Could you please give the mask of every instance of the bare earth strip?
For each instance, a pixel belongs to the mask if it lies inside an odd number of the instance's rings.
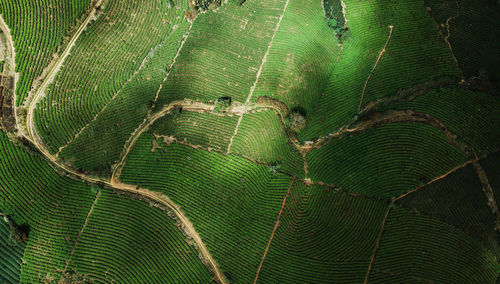
[[[172,210],[183,225],[189,235],[194,241],[204,260],[208,264],[220,283],[227,283],[227,281],[213,258],[190,222],[181,210],[179,206],[172,202],[168,197],[156,192],[152,192],[146,189],[141,189],[136,186],[124,184],[117,182],[104,180],[85,175],[60,162],[55,155],[50,154],[47,148],[42,144],[35,127],[33,118],[34,110],[38,101],[42,98],[46,88],[53,80],[70,51],[81,34],[85,29],[90,21],[95,18],[97,11],[95,7],[99,7],[102,1],[100,0],[89,14],[85,21],[81,25],[71,39],[66,49],[48,74],[29,102],[26,121],[27,127],[27,133],[22,133],[23,137],[31,142],[39,152],[57,167],[63,170],[73,176],[85,181],[106,187],[143,196],[161,204]],[[19,123],[17,128],[20,129]]]
[[[126,157],[137,139],[144,131],[148,127],[157,119],[164,115],[169,109],[168,107],[163,109],[152,117],[151,116],[154,108],[155,110],[157,100],[165,82],[167,81],[173,67],[189,35],[194,22],[197,19],[194,19],[190,24],[187,31],[184,35],[176,54],[173,59],[170,65],[168,66],[166,74],[158,88],[154,98],[153,103],[148,112],[143,122],[136,128],[127,141],[124,146],[123,151],[121,155],[120,162],[113,167],[112,174],[112,180],[114,177],[118,172],[118,177]],[[171,103],[169,106],[173,104]]]
[[[19,74],[15,73],[16,67],[15,60],[16,56],[14,44],[12,38],[10,31],[10,29],[4,20],[2,15],[0,13],[0,28],[3,33],[7,39],[8,49],[10,49],[10,58],[8,66],[9,66],[11,70],[10,71],[14,77],[14,84],[12,88],[13,98],[13,110],[16,122],[16,126],[18,124],[17,117],[17,109],[15,106],[17,101],[17,97],[15,92],[16,88],[16,85],[19,78]]]
[[[447,33],[444,39],[448,46],[451,53],[453,59],[456,64],[456,65],[460,72],[462,80],[462,82],[465,81],[465,77],[456,57],[450,42],[449,43],[450,31],[450,21],[454,20],[460,16],[460,8],[459,4],[457,0],[455,0],[455,1],[457,8],[457,14],[448,18],[445,23],[446,29],[447,29]]]
[[[496,230],[500,231],[500,213],[499,211],[497,202],[494,195],[493,190],[490,184],[487,176],[479,161],[479,160],[476,154],[474,153],[476,157],[476,159],[472,161],[472,164],[479,178],[482,185],[483,191],[485,194],[488,200],[488,205],[496,217],[496,221],[495,228]]]
[[[367,284],[368,282],[369,277],[375,258],[376,254],[378,250],[379,245],[382,238],[388,216],[394,202],[392,202],[388,207],[384,218],[382,224],[381,229],[380,231],[375,245],[370,263],[368,267],[364,282],[364,284]]]
[[[252,97],[260,77],[262,73],[263,67],[267,61],[267,58],[275,37],[278,31],[281,24],[283,18],[286,12],[290,0],[287,0],[284,6],[282,13],[279,18],[279,19],[265,53],[260,66],[256,74],[256,78],[250,90],[245,103],[248,104]],[[243,118],[243,113],[239,118],[234,131],[227,148],[226,154],[229,154],[234,138],[237,134],[237,132]]]
[[[363,89],[362,94],[358,108],[358,112],[360,112],[365,93],[367,86],[368,83],[381,58],[384,53],[385,53],[386,49],[387,46],[391,38],[393,32],[393,28],[394,28],[391,24],[389,27],[390,31],[387,39],[385,44],[383,48],[380,52],[378,57],[371,71],[364,84],[364,88]]]
[[[291,182],[286,194],[283,200],[281,208],[278,214],[277,220],[274,227],[270,237],[269,241],[265,250],[257,271],[256,276],[253,283],[256,284],[258,280],[262,267],[268,252],[273,239],[276,231],[279,226],[280,220],[280,218],[284,209],[287,200],[290,194],[290,192],[295,180],[295,176]]]
[[[100,196],[101,192],[102,191],[98,191],[98,193],[97,193],[94,201],[86,217],[83,225],[82,228],[77,235],[75,242],[71,250],[70,255],[67,261],[64,269],[62,273],[64,274],[66,271],[73,255],[81,235],[84,231],[86,226],[95,206]]]
[[[82,33],[87,27],[91,20],[95,19],[97,12],[97,7],[101,6],[103,0],[99,0],[99,1],[92,9],[92,10],[69,41],[68,45],[56,62],[52,68],[48,73],[45,79],[34,93],[32,98],[28,98],[29,102],[26,120],[27,133],[22,133],[26,138],[40,141],[41,140],[36,132],[33,118],[35,109],[37,104],[44,95],[46,89],[53,81],[57,73],[68,56],[72,48]]]

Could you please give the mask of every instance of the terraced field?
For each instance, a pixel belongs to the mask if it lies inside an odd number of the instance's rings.
[[[53,55],[60,51],[65,42],[64,38],[70,35],[82,16],[89,7],[91,0],[63,0],[35,1],[25,0],[17,1],[7,0],[0,3],[0,12],[11,29],[11,33],[14,40],[15,49],[17,54],[16,59],[16,70],[20,75],[16,91],[17,97],[16,105],[21,105],[31,90],[33,81],[43,75],[43,70],[51,61]],[[36,29],[36,33],[32,32]]]
[[[500,278],[500,207],[500,104],[498,72],[500,26],[494,22],[500,12],[500,4],[494,1],[448,0],[324,0],[98,0],[26,1],[2,0],[0,8],[0,283],[458,283],[497,283]]]
[[[5,220],[0,220],[0,252],[2,256],[2,261],[0,264],[0,281],[7,283],[12,283],[19,282],[19,278],[21,265],[21,259],[23,255],[24,249],[26,245],[23,242],[17,243],[11,239],[11,230],[9,227],[9,221],[1,217]]]

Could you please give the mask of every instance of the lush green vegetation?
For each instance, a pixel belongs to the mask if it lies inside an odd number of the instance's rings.
[[[493,283],[500,271],[500,266],[491,253],[468,236],[448,224],[436,220],[423,217],[404,209],[392,209],[389,215],[381,241],[374,262],[373,271],[388,274],[396,274],[396,279],[402,275],[413,283],[418,281],[448,283]]]
[[[321,181],[337,185],[348,191],[372,196],[387,197],[393,197],[415,188],[465,162],[465,156],[450,144],[439,130],[425,124],[407,123],[393,123],[339,139],[333,139],[330,143],[307,155],[308,169],[308,176],[314,181]],[[330,167],[333,162],[336,167]]]
[[[23,242],[16,242],[12,240],[11,234],[11,230],[9,227],[9,221],[5,218],[0,219],[0,254],[2,257],[0,261],[0,281],[3,283],[14,283],[19,282],[20,271],[21,267],[21,259],[23,255],[26,244]]]
[[[165,212],[152,207],[143,201],[135,200],[125,196],[119,196],[107,191],[102,191],[85,228],[76,245],[74,253],[68,268],[99,282],[105,282],[136,283],[140,282],[157,283],[170,283],[191,282],[208,283],[212,277],[198,257],[198,252],[186,240],[179,229],[175,227],[175,221]]]
[[[292,188],[281,216],[279,226],[274,237],[259,278],[261,283],[289,283],[293,282],[308,283],[362,283],[364,279],[388,204],[387,202],[350,196],[333,188],[317,186],[306,186],[301,182],[296,182]]]
[[[466,79],[477,78],[487,85],[491,83],[498,85],[500,82],[500,43],[498,39],[500,36],[500,29],[497,24],[497,20],[500,16],[500,5],[497,1],[481,0],[477,1],[471,0],[448,0],[430,1],[426,0],[424,4],[430,8],[430,14],[440,26],[441,34],[448,37],[454,53]],[[449,34],[446,22],[449,18]]]
[[[422,215],[434,218],[454,226],[481,243],[493,253],[498,256],[500,252],[499,245],[494,227],[496,219],[488,205],[488,200],[482,189],[482,185],[476,172],[472,165],[469,165],[454,172],[444,178],[424,187],[400,200],[395,204],[415,211]]]
[[[81,131],[78,137],[69,140],[67,146],[58,154],[62,159],[73,162],[75,167],[103,176],[108,175],[110,167],[118,160],[125,144],[131,134],[143,120],[152,104],[153,99],[178,48],[179,43],[188,25],[188,21],[182,21],[171,34],[167,35],[165,39],[152,49],[144,59],[144,66],[136,71],[128,81],[115,93],[116,97],[90,122]]]
[[[42,75],[42,72],[52,59],[53,54],[61,50],[61,46],[63,39],[71,34],[71,28],[79,24],[79,19],[89,6],[91,0],[50,0],[42,1],[20,0],[4,0],[0,2],[0,12],[11,30],[16,52],[16,72],[20,72],[20,76],[16,91],[17,95],[17,106],[21,105],[31,89],[33,80]]]
[[[4,134],[0,132],[0,211],[12,217],[15,222],[29,227],[29,234],[21,269],[20,281],[29,283],[62,279],[66,262],[71,259],[71,264],[66,271],[86,275],[91,279],[120,279],[124,280],[148,274],[150,281],[176,281],[177,277],[184,279],[201,280],[211,278],[199,259],[195,250],[184,241],[184,237],[168,214],[137,200],[119,196],[68,178],[60,177],[45,161],[8,141]],[[70,258],[70,253],[73,247],[77,248],[74,255]],[[144,265],[134,266],[138,258]],[[123,247],[120,255],[116,250],[117,246]],[[146,248],[140,245],[147,242],[151,245]],[[90,210],[97,198],[96,207]],[[150,241],[153,236],[157,237],[157,241]],[[110,267],[114,267],[111,272],[105,273]],[[76,244],[77,238],[81,231],[83,232]],[[100,244],[96,251],[96,240]],[[8,274],[1,273],[0,278]],[[164,252],[159,257],[158,251]]]
[[[459,73],[454,64],[450,51],[441,37],[435,32],[435,25],[425,9],[422,0],[416,1],[412,0],[398,1],[387,0],[379,1],[352,1],[346,0],[346,15],[351,36],[343,42],[344,47],[325,87],[313,113],[308,119],[308,125],[299,136],[302,140],[308,140],[323,135],[345,124],[356,115],[365,84],[366,88],[362,105],[373,99],[395,94],[399,88],[404,88],[442,76],[450,76],[459,78]],[[385,51],[382,56],[369,81],[367,80],[390,34],[389,25],[393,25],[393,31]],[[335,57],[329,60],[334,61]]]
[[[205,149],[211,149],[225,153],[238,120],[238,116],[228,116],[184,111],[173,109],[171,114],[164,117],[155,122],[151,127],[152,131],[155,135],[175,138],[179,142],[194,146],[199,146]]]
[[[265,163],[272,167],[274,167],[278,170],[300,177],[304,177],[303,166],[303,160],[297,150],[289,141],[278,114],[273,111],[264,111],[245,115],[238,129],[238,132],[233,141],[231,152],[238,155],[241,155],[250,159]]]
[[[500,252],[495,208],[500,200],[500,101],[497,88],[499,59],[498,3],[486,0],[323,0],[107,0],[78,39],[34,110],[35,133],[0,133],[0,210],[11,223],[0,220],[0,282],[36,283],[41,282],[209,283],[217,280],[219,270],[230,283],[365,283],[491,283],[500,281]],[[78,0],[12,1],[0,1],[0,11],[10,27],[16,49],[18,106],[57,52],[63,49],[93,1]],[[1,76],[0,97],[8,93],[8,78]],[[24,124],[25,109],[20,109],[12,120]],[[1,98],[0,107],[5,116],[14,112]],[[489,182],[497,203],[489,201]],[[4,58],[4,42],[0,42],[0,63]],[[195,231],[182,220],[185,214]]]
[[[108,0],[102,15],[84,31],[74,46],[46,96],[38,105],[35,115],[37,128],[45,144],[52,153],[56,153],[60,147],[65,145],[111,101],[113,97],[123,88],[135,88],[132,84],[124,86],[128,81],[132,81],[143,74],[137,74],[145,60],[150,60],[152,56],[165,40],[178,28],[187,28],[180,23],[184,20],[183,10],[174,7],[170,8],[161,0],[139,2],[131,0],[126,1]],[[150,88],[156,90],[147,92],[146,98],[141,98],[140,106],[148,108],[156,92],[158,80],[153,80]],[[165,69],[170,63],[169,57],[176,53],[176,47],[166,47],[167,56],[161,59],[163,63],[149,63],[153,65],[164,64],[160,68]],[[145,114],[139,107],[138,114]],[[141,96],[134,91],[132,95]],[[88,162],[81,166],[88,166]]]
[[[339,46],[333,30],[329,28],[325,21],[323,9],[321,2],[308,0],[301,1],[291,0],[270,50],[254,95],[254,100],[261,96],[269,96],[287,104],[290,109],[296,106],[304,108],[307,115],[312,115],[325,88],[332,69],[340,52]]]
[[[381,107],[381,109],[396,109],[405,110],[410,109],[422,113],[426,113],[443,122],[451,131],[457,135],[460,140],[471,146],[480,157],[500,148],[500,118],[500,101],[499,97],[483,93],[476,92],[455,86],[450,86],[430,91],[429,93],[418,97],[414,100],[410,102],[396,103]]]
[[[253,280],[275,222],[280,205],[291,182],[291,177],[280,174],[273,174],[265,167],[232,155],[226,156],[216,152],[193,148],[175,143],[168,145],[161,145],[159,149],[152,150],[154,136],[145,132],[137,142],[126,161],[126,166],[122,174],[122,181],[161,192],[168,196],[181,207],[193,224],[209,250],[217,260],[228,281],[239,283],[249,283]]]
[[[233,102],[245,102],[254,83],[256,76],[277,24],[285,3],[279,0],[262,0],[260,1],[247,1],[242,5],[231,4],[220,7],[216,13],[207,12],[199,15],[194,22],[188,38],[176,62],[168,79],[161,90],[157,105],[157,110],[173,101],[186,98],[204,101],[215,101],[220,97],[231,97]]]

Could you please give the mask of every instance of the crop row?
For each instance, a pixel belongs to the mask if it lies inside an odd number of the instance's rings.
[[[80,274],[84,274],[98,282],[143,283],[178,283],[199,282],[208,283],[212,277],[198,257],[198,252],[187,243],[181,232],[175,225],[175,221],[164,212],[148,205],[145,201],[136,200],[123,196],[118,196],[104,190],[100,196],[75,249],[69,268]]]
[[[426,186],[398,201],[397,205],[414,210],[424,216],[431,217],[452,225],[461,230],[482,244],[492,252],[498,254],[500,252],[494,228],[496,219],[488,205],[488,200],[483,190],[482,185],[476,172],[473,166],[469,165],[454,172],[445,178]]]
[[[500,266],[493,256],[485,248],[468,236],[450,225],[436,220],[423,217],[404,209],[392,209],[387,220],[384,231],[374,262],[372,271],[389,273],[436,283],[494,283],[500,270]]]
[[[393,25],[393,32],[386,49],[368,83],[363,103],[366,103],[373,99],[393,94],[400,88],[406,88],[419,82],[430,80],[431,78],[448,75],[458,77],[458,70],[452,62],[451,54],[446,45],[436,32],[435,25],[430,18],[423,5],[418,1],[399,1],[386,0],[382,1],[345,1],[350,36],[343,41],[344,47],[340,55],[339,61],[335,64],[328,84],[324,90],[324,94],[318,102],[319,107],[312,116],[309,126],[298,137],[303,140],[309,140],[327,133],[345,124],[356,114],[365,83],[372,69],[390,34],[389,26]]]
[[[308,283],[361,283],[365,276],[387,207],[385,202],[349,196],[332,188],[317,186],[306,186],[301,182],[296,182],[292,188],[281,216],[279,225],[272,242],[259,278],[261,283],[289,283],[293,282]]]
[[[425,4],[431,8],[430,13],[438,25],[441,25],[442,34],[447,35],[446,22],[449,17],[454,18],[449,22],[449,40],[459,64],[463,71],[466,79],[470,79],[479,76],[481,80],[497,82],[500,80],[499,72],[500,60],[499,54],[500,44],[497,39],[500,35],[500,29],[497,24],[496,20],[500,15],[497,3],[486,1],[478,1],[463,0],[453,1],[449,0],[429,1],[425,0]]]
[[[37,129],[49,150],[53,153],[57,152],[58,148],[64,145],[107,104],[111,99],[133,75],[154,47],[170,34],[177,23],[182,21],[184,17],[181,10],[174,7],[170,8],[162,0],[148,1],[130,0],[126,1],[108,0],[102,15],[85,30],[76,43],[46,95],[39,104],[35,111]]]
[[[80,274],[80,269],[96,279],[104,279],[101,273],[107,270],[109,275],[118,278],[126,271],[134,271],[134,275],[150,275],[152,262],[157,272],[150,281],[165,282],[156,276],[175,280],[178,275],[197,273],[194,277],[206,279],[209,275],[199,259],[196,251],[185,243],[184,238],[167,214],[140,201],[135,201],[127,197],[119,197],[108,192],[102,191],[93,211],[89,216],[98,189],[70,179],[61,177],[47,164],[37,156],[26,153],[23,149],[13,145],[4,134],[0,132],[0,211],[11,216],[17,224],[27,224],[30,229],[21,269],[20,281],[24,283],[33,283],[53,279],[59,279],[75,243],[88,215],[88,223],[80,239],[83,243],[77,243],[74,257],[72,259],[74,266],[69,266],[67,272],[75,271]],[[134,255],[134,261],[127,260],[116,267],[117,259],[110,260],[111,256],[120,257]],[[143,254],[143,247],[154,244],[147,254]],[[141,258],[141,262],[149,265],[136,265],[135,258]],[[86,259],[99,260],[99,262],[82,263]],[[90,273],[94,270],[92,264],[96,265],[94,274]],[[156,263],[157,258],[165,261]],[[121,256],[118,251],[124,252]]]
[[[0,263],[0,282],[5,283],[14,283],[19,282],[20,271],[21,267],[21,258],[23,254],[25,247],[25,243],[15,243],[11,240],[10,236],[11,232],[8,222],[4,222],[3,217],[0,221],[0,254],[2,257]]]
[[[179,141],[184,141],[190,144],[202,146],[204,148],[211,148],[225,153],[239,116],[220,116],[206,113],[188,112],[183,112],[176,114],[172,114],[162,118],[155,122],[151,128],[153,133],[158,135],[171,136],[175,137]]]
[[[290,0],[290,2],[279,29],[274,40],[253,97],[255,99],[262,95],[272,97],[286,103],[290,109],[296,106],[300,106],[306,110],[307,114],[311,115],[318,106],[317,103],[328,81],[331,68],[335,63],[340,50],[334,30],[329,27],[325,21],[324,12],[321,2],[309,0],[305,1]]]
[[[250,283],[254,277],[275,223],[280,206],[291,181],[290,177],[278,174],[272,175],[266,167],[232,155],[226,156],[219,153],[189,147],[174,143],[166,147],[166,151],[151,151],[153,135],[146,133],[141,136],[128,156],[121,177],[122,181],[163,193],[171,198],[173,202],[179,205],[193,224],[203,241],[229,281],[239,283]]]
[[[126,142],[137,127],[146,117],[147,113],[150,108],[155,95],[165,75],[166,69],[171,63],[173,57],[176,53],[183,35],[188,25],[187,20],[178,24],[177,30],[168,36],[149,53],[144,65],[118,92],[116,96],[98,116],[81,133],[77,138],[72,140],[59,154],[62,159],[73,161],[74,166],[98,175],[107,175],[111,165],[118,160]]]
[[[425,95],[421,96],[410,102],[391,104],[386,108],[405,110],[410,109],[418,112],[427,113],[443,122],[450,130],[458,136],[460,140],[472,146],[479,156],[487,154],[500,148],[500,132],[496,130],[500,128],[500,99],[495,96],[483,93],[477,92],[454,86],[434,90]]]
[[[334,139],[329,143],[307,155],[309,177],[314,181],[321,181],[340,186],[349,191],[369,195],[389,198],[403,193],[428,182],[435,177],[440,175],[465,162],[465,156],[451,145],[438,129],[424,124],[414,123],[392,123],[339,139]]]
[[[161,91],[157,105],[159,109],[175,100],[181,100],[185,98],[198,99],[203,101],[216,100],[220,97],[229,96],[234,101],[245,102],[269,44],[284,6],[284,1],[272,0],[264,0],[262,1],[249,1],[240,6],[232,4],[224,5],[215,12],[209,12],[198,15],[193,25],[188,38],[173,68],[168,80]]]
[[[303,160],[299,153],[295,150],[294,146],[289,143],[288,138],[280,121],[280,117],[273,111],[263,111],[258,113],[245,114],[238,129],[238,132],[233,141],[231,152],[261,162],[277,167],[277,170],[283,171],[299,177],[303,175]]]
[[[54,274],[57,270],[62,268],[69,255],[72,240],[74,241],[92,202],[93,198],[88,187],[81,183],[58,176],[51,167],[46,164],[42,159],[27,153],[20,148],[15,146],[6,138],[5,134],[0,133],[0,196],[3,201],[0,205],[0,211],[12,216],[16,224],[27,224],[31,228],[29,238],[23,258],[25,262],[22,266],[21,282],[38,282],[43,277]]]
[[[18,106],[22,104],[31,88],[33,80],[41,75],[44,68],[48,65],[52,58],[52,54],[56,52],[60,46],[70,27],[78,23],[77,19],[81,16],[88,7],[90,2],[89,0],[47,0],[41,1],[19,0],[7,0],[0,2],[0,11],[11,30],[12,35],[16,52],[16,70],[20,75],[16,90]]]

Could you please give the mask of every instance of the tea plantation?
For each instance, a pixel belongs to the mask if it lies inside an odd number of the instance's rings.
[[[0,283],[479,283],[500,283],[500,24],[500,2],[495,0],[117,0],[0,0]]]

